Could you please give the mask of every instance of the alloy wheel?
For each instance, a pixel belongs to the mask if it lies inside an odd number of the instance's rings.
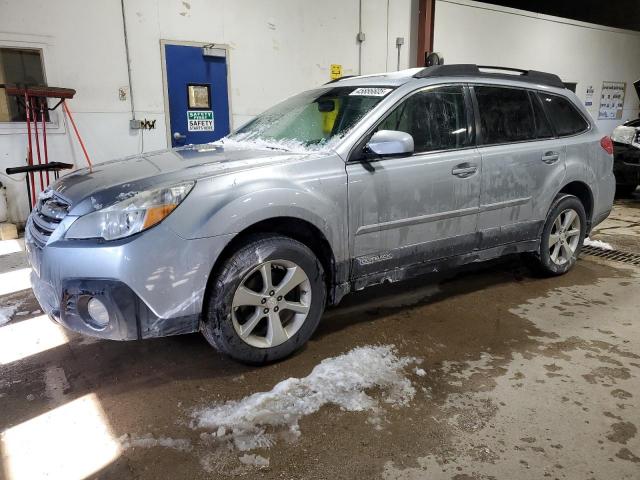
[[[579,245],[581,229],[581,222],[578,213],[573,209],[566,209],[561,212],[554,221],[549,237],[549,252],[551,260],[557,265],[563,265],[572,260]]]
[[[308,276],[300,266],[288,260],[269,260],[258,265],[246,274],[235,291],[232,302],[232,318],[234,329],[243,341],[255,348],[268,348],[281,345],[295,335],[305,322],[311,306],[311,286]]]

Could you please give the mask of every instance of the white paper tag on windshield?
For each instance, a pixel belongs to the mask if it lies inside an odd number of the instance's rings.
[[[372,96],[381,97],[386,95],[393,90],[391,88],[369,87],[359,87],[349,94],[351,96]]]

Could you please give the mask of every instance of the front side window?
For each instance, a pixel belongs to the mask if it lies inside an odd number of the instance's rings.
[[[474,86],[479,112],[482,141],[484,145],[498,144],[530,140],[536,138],[536,133],[533,110],[527,91],[522,89],[488,86]]]
[[[42,86],[46,85],[41,54],[40,50],[31,49],[9,48],[0,48],[0,84],[11,84],[31,86],[37,85]],[[0,122],[22,122],[26,121],[26,113],[24,109],[23,103],[19,102],[16,96],[7,96],[4,88],[0,87]]]
[[[574,105],[568,100],[562,96],[544,93],[539,93],[539,95],[551,121],[552,121],[558,136],[565,136],[578,134],[588,129],[589,125],[582,115],[578,111]]]
[[[334,140],[341,138],[381,101],[393,89],[380,87],[327,87],[305,92],[286,100],[260,115],[232,134],[227,138],[238,141],[255,141],[264,142],[285,147],[296,144],[313,149],[329,148]]]
[[[471,142],[466,110],[463,85],[456,85],[424,89],[412,95],[395,108],[377,128],[377,130],[394,130],[406,132],[413,136],[415,153],[461,148],[469,146]]]

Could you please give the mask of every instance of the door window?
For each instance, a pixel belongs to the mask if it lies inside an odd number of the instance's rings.
[[[487,145],[524,141],[536,138],[536,133],[533,109],[527,91],[522,89],[487,86],[475,86],[474,89],[477,100],[480,120],[482,144]]]
[[[536,127],[536,137],[541,139],[553,137],[553,132],[550,125],[542,106],[541,102],[537,96],[534,92],[530,92],[530,98],[533,108],[535,125]]]
[[[588,129],[589,125],[585,119],[570,101],[563,97],[556,95],[539,92],[539,95],[548,114],[553,123],[558,136],[565,136],[578,134]]]
[[[455,85],[425,89],[412,95],[395,108],[377,128],[377,130],[397,130],[411,134],[414,140],[414,153],[461,148],[469,146],[471,142],[464,95],[463,85]]]
[[[187,86],[188,92],[188,109],[202,109],[207,110],[211,109],[210,97],[210,85],[206,84],[191,84]]]

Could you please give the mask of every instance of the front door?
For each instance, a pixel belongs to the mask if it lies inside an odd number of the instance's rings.
[[[470,114],[466,101],[465,88],[461,84],[427,88],[412,95],[395,108],[376,130],[397,130],[410,133],[414,138],[415,154],[403,157],[372,159],[368,162],[357,161],[348,163],[349,225],[353,263],[352,278],[357,278],[394,270],[401,277],[403,268],[428,261],[459,255],[473,250],[477,245],[477,219],[480,195],[481,159],[472,142]]]
[[[169,120],[171,143],[173,147],[211,142],[220,139],[229,133],[230,129],[226,50],[218,48],[205,48],[198,46],[192,46],[172,44],[164,44],[169,114]]]

